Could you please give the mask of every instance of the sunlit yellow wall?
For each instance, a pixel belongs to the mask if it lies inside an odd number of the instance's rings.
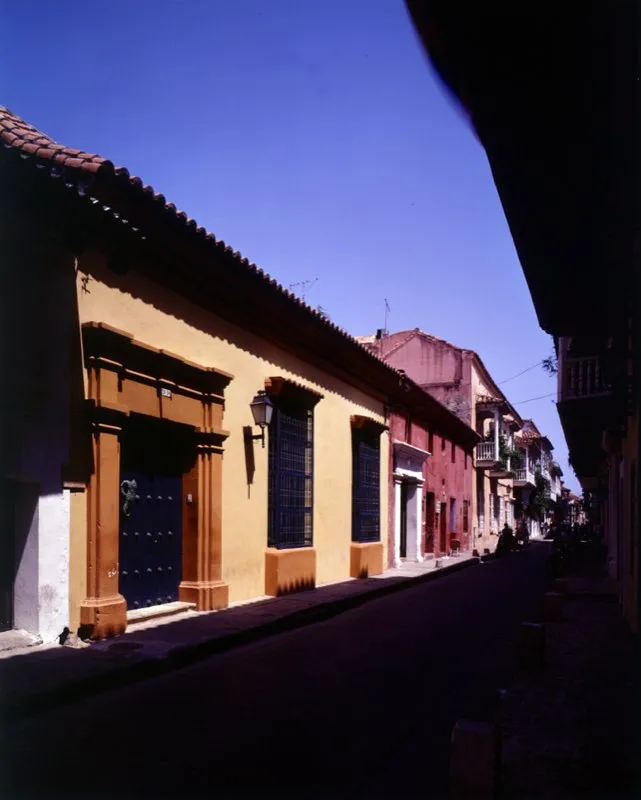
[[[118,277],[107,270],[101,257],[92,255],[79,261],[78,294],[80,321],[100,321],[132,334],[137,340],[200,364],[234,374],[226,392],[224,428],[231,433],[225,444],[223,463],[223,580],[229,584],[231,602],[264,595],[265,572],[264,566],[267,537],[267,452],[257,440],[253,445],[255,471],[249,480],[242,427],[254,425],[249,403],[268,377],[281,376],[297,381],[324,395],[314,410],[315,435],[314,458],[314,543],[317,553],[317,583],[348,579],[350,566],[352,461],[350,416],[358,413],[384,423],[383,403],[249,333],[176,296],[136,273]],[[381,435],[381,536],[387,548],[388,435]]]

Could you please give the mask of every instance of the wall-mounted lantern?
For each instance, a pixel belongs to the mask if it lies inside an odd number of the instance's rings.
[[[255,396],[250,405],[255,425],[258,425],[261,429],[261,433],[257,435],[251,436],[252,440],[260,439],[262,443],[262,447],[265,448],[265,427],[269,425],[271,421],[273,412],[273,405],[269,398],[266,394],[264,390],[260,390]]]

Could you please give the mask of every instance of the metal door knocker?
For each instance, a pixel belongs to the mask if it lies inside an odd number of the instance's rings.
[[[137,485],[136,480],[123,480],[121,484],[121,493],[125,498],[122,508],[122,511],[125,517],[129,517],[131,513],[131,509],[134,503],[139,497],[136,493]]]

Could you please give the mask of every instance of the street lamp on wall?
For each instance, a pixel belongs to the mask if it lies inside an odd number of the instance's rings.
[[[250,405],[255,425],[258,425],[261,429],[261,433],[257,435],[251,436],[252,440],[261,440],[263,449],[265,446],[265,427],[269,425],[271,421],[273,412],[273,405],[269,398],[266,394],[264,390],[260,390],[255,396]]]

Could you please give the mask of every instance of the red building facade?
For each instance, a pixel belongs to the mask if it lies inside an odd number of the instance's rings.
[[[452,424],[435,426],[427,419],[417,419],[412,409],[395,408],[391,412],[389,421],[391,438],[390,457],[389,537],[389,566],[396,566],[404,561],[421,561],[428,556],[443,557],[458,549],[469,550],[471,546],[473,474],[473,448],[477,438],[472,429],[448,412]]]

